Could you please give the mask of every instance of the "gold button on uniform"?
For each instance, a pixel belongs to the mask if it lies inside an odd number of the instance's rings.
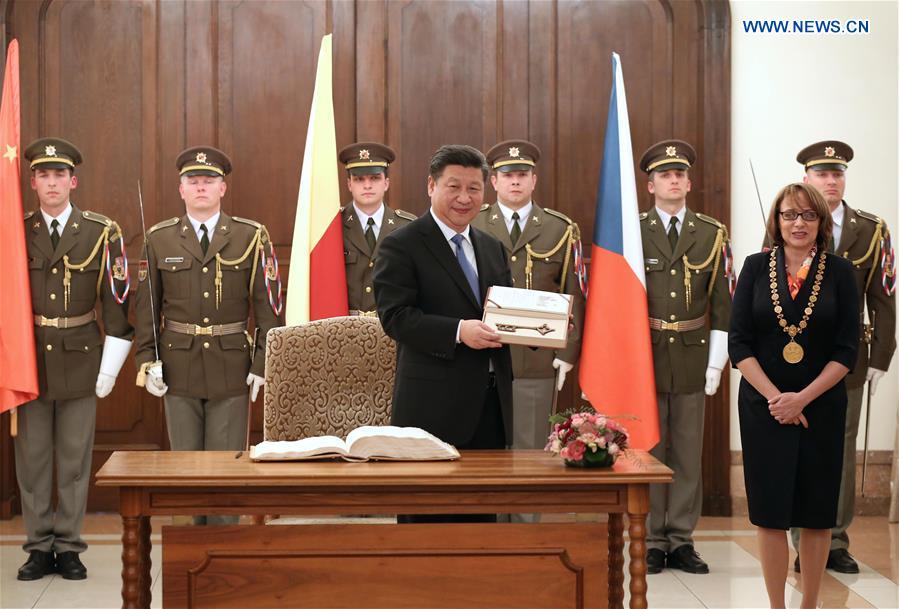
[[[204,323],[209,323],[209,319],[208,317],[204,317],[203,320]]]
[[[373,268],[374,264],[374,262],[372,261],[370,261],[368,266],[370,267],[368,268]]]
[[[676,275],[676,269],[672,268],[670,271],[671,276],[672,275]]]
[[[55,275],[56,274],[58,273],[58,269],[54,267],[54,268],[51,269],[51,273]]]
[[[203,294],[204,298],[208,298],[209,296],[209,292],[207,291],[206,290]]]
[[[55,300],[56,299],[56,295],[55,293],[51,293],[49,296],[51,300]]]
[[[512,262],[516,262],[517,260],[517,256],[513,255],[510,259]]]
[[[676,292],[672,291],[670,294],[671,299],[672,298],[676,298],[677,295]]]
[[[675,314],[671,314],[670,316],[670,320],[673,321],[677,320],[676,319],[676,315]]]
[[[46,350],[48,351],[52,351],[53,347],[51,344],[49,344],[46,346]]]
[[[208,349],[210,347],[210,343],[208,342],[204,342],[203,345],[204,349]]]
[[[676,337],[672,336],[670,337],[669,338],[669,343],[673,343],[675,342],[675,338]]]
[[[372,289],[370,286],[368,286],[365,288],[365,292],[367,293],[371,293]]]
[[[208,267],[203,267],[202,270],[203,273],[208,273]]]

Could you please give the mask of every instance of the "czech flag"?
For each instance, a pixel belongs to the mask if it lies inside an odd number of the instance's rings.
[[[342,233],[339,214],[340,202],[335,126],[332,90],[332,39],[330,34],[323,37],[319,56],[301,173],[289,272],[286,311],[286,326],[297,325],[313,320],[348,315],[348,303]]]
[[[27,249],[23,221],[23,211],[20,176],[20,113],[18,43],[14,39],[8,46],[0,112],[0,180],[0,357],[0,413],[37,398],[39,391]]]
[[[580,361],[579,381],[582,389],[595,410],[607,415],[634,419],[622,421],[629,433],[629,447],[649,450],[659,442],[659,429],[642,247],[632,149],[624,83],[619,55],[612,53],[613,77],[596,208],[585,324]]]

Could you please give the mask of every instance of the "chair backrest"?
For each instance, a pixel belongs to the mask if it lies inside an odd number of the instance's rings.
[[[358,316],[323,319],[299,326],[274,328],[267,334],[264,409],[264,439],[269,440],[292,440],[323,435],[344,436],[360,425],[389,425],[396,361],[396,345],[383,331],[378,318]]]

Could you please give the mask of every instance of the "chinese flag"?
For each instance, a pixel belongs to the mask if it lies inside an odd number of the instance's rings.
[[[0,108],[0,413],[36,398],[39,392],[27,253],[25,239],[20,177],[20,115],[18,42],[12,39],[8,47]]]

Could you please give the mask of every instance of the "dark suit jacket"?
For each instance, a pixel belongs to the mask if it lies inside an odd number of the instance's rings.
[[[420,427],[453,444],[464,444],[472,438],[480,419],[488,389],[489,364],[492,357],[507,439],[512,437],[511,361],[509,348],[475,350],[455,341],[460,319],[481,319],[482,313],[450,245],[428,211],[421,217],[387,236],[380,244],[373,279],[378,314],[385,332],[398,343],[396,376],[392,409],[392,424]],[[489,285],[511,286],[511,277],[505,252],[499,241],[472,227],[469,233],[476,255],[482,303]]]

